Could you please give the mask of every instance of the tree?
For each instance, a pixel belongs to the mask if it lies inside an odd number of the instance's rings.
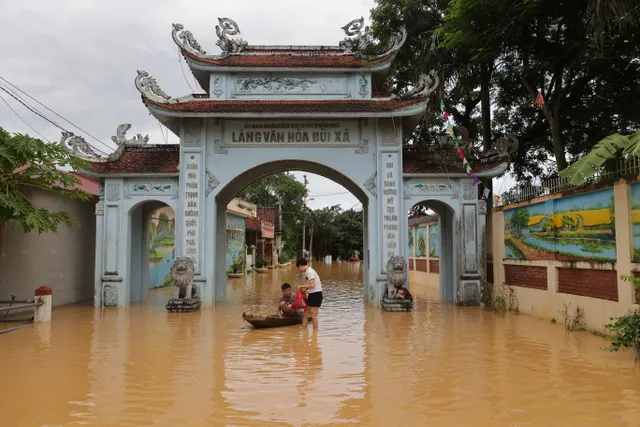
[[[530,216],[528,209],[524,208],[518,208],[512,215],[510,221],[510,227],[515,238],[522,238],[522,230],[528,227]]]
[[[87,163],[69,153],[61,145],[48,143],[23,134],[11,134],[0,127],[0,237],[6,223],[10,223],[23,229],[25,233],[36,231],[40,233],[58,231],[58,225],[63,224],[70,228],[79,225],[67,212],[48,210],[34,204],[25,194],[25,189],[33,188],[53,194],[67,201],[75,200],[88,201],[92,195],[74,187],[81,183],[77,177],[58,169],[67,166],[75,170],[90,168]],[[0,251],[3,246],[0,238]]]
[[[339,256],[345,258],[356,252],[363,253],[363,215],[362,211],[356,211],[351,209],[343,212],[339,205],[334,206],[312,211],[309,216],[310,222],[313,226],[313,248],[312,253],[318,258],[329,255],[335,258]]]
[[[266,176],[252,183],[241,191],[237,196],[259,206],[268,207],[282,206],[282,228],[283,252],[286,258],[295,257],[299,250],[301,240],[304,199],[307,193],[304,184],[296,180],[292,174],[284,172]]]

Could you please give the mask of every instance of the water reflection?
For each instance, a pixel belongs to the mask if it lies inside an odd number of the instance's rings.
[[[0,336],[0,374],[6,387],[0,388],[2,427],[89,425],[96,426],[290,426],[327,425],[408,426],[430,424],[441,426],[599,426],[610,425],[633,426],[640,425],[640,370],[627,355],[600,351],[607,342],[585,333],[566,335],[561,326],[524,316],[498,316],[478,308],[461,308],[439,305],[438,292],[419,285],[412,289],[417,298],[414,313],[386,313],[363,304],[362,263],[335,262],[314,266],[322,276],[326,297],[320,313],[320,331],[302,331],[299,326],[269,330],[254,330],[241,320],[242,311],[274,313],[282,282],[300,283],[293,266],[228,281],[228,302],[193,314],[168,314],[163,307],[173,290],[161,289],[149,293],[149,302],[124,309],[96,309],[86,306],[54,310],[54,322]]]

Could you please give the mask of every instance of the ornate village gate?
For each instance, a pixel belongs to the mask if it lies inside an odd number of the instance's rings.
[[[252,46],[240,39],[229,39],[240,31],[231,19],[220,19],[216,29],[221,55],[208,55],[184,26],[174,23],[172,35],[193,74],[206,93],[174,98],[162,91],[153,77],[140,70],[134,82],[151,114],[180,137],[180,145],[151,145],[141,135],[126,140],[127,125],[122,125],[113,139],[120,147],[109,158],[99,158],[81,138],[66,134],[62,142],[74,152],[92,160],[93,170],[86,173],[102,178],[104,191],[97,206],[97,235],[95,305],[124,305],[145,299],[145,253],[143,216],[162,202],[176,211],[176,256],[189,255],[196,261],[196,281],[202,288],[203,305],[212,305],[225,298],[225,206],[239,191],[255,180],[275,172],[295,169],[320,174],[344,186],[362,202],[364,210],[365,294],[368,301],[378,304],[386,285],[385,268],[388,257],[399,254],[407,258],[408,232],[407,212],[415,203],[425,203],[440,214],[442,229],[442,296],[449,301],[478,303],[484,271],[485,202],[479,202],[476,188],[460,168],[444,173],[435,167],[428,151],[403,148],[402,140],[411,133],[425,113],[429,96],[439,84],[435,72],[423,76],[412,91],[400,97],[382,92],[391,64],[406,38],[406,31],[394,36],[386,46],[377,46],[378,55],[367,56],[362,51],[373,43],[360,18],[343,27],[348,37],[336,46]],[[485,163],[479,176],[494,177],[505,170],[503,163]]]

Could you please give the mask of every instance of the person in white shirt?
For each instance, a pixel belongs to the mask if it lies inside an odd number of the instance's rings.
[[[302,319],[302,324],[303,328],[307,327],[309,313],[311,315],[312,321],[313,329],[318,329],[318,312],[323,300],[322,283],[316,271],[307,265],[307,260],[304,258],[299,258],[296,262],[296,266],[303,274],[303,284],[297,288],[307,292],[307,306],[304,311]]]

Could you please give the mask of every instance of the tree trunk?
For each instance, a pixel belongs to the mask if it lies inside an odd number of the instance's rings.
[[[563,170],[568,166],[565,154],[565,146],[560,125],[555,118],[549,118],[549,123],[551,131],[552,139],[552,144],[554,153],[556,160],[558,171],[559,172]]]
[[[487,152],[491,147],[492,143],[491,138],[491,127],[490,92],[490,85],[491,71],[489,65],[482,65],[480,74],[481,84],[481,103],[482,125],[483,148],[483,152]]]

